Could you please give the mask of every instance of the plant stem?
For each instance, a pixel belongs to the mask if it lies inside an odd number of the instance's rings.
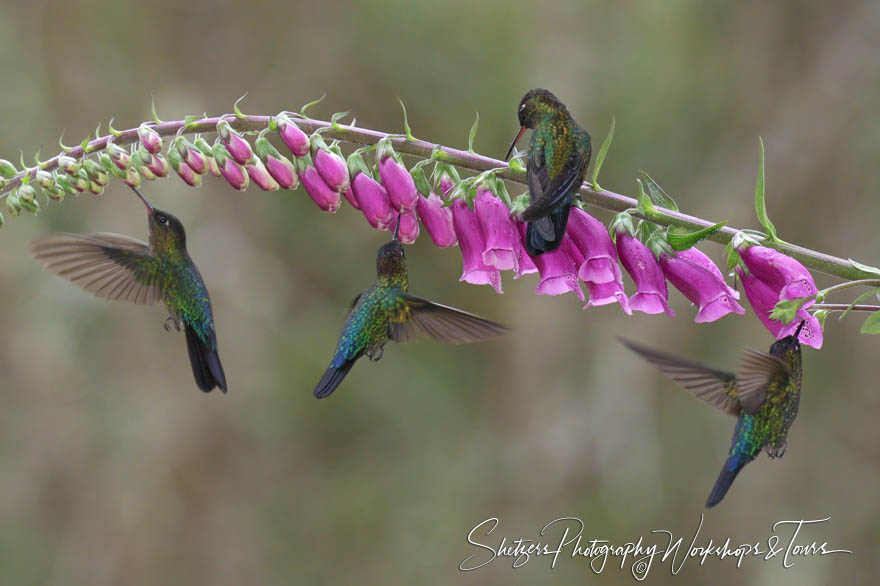
[[[851,305],[843,303],[841,304],[830,304],[818,303],[813,305],[809,309],[810,311],[815,310],[824,310],[832,312],[841,311],[846,311],[848,308],[850,311],[873,312],[880,311],[880,305]]]
[[[325,137],[362,145],[372,145],[388,135],[398,152],[418,157],[445,161],[456,166],[478,172],[497,169],[497,176],[514,183],[526,184],[525,174],[513,171],[505,161],[416,139],[409,139],[405,136],[307,118],[300,118],[295,122],[307,133],[323,128]],[[765,240],[762,245],[776,249],[797,260],[811,269],[848,280],[867,279],[877,276],[857,268],[847,260],[787,243]],[[179,131],[186,134],[215,132],[217,123],[225,118],[235,130],[242,132],[255,132],[270,126],[273,116],[227,115],[186,121],[167,121],[152,126],[162,136],[175,135]],[[612,212],[619,212],[637,207],[637,200],[605,189],[596,190],[586,183],[580,189],[580,198],[584,202]],[[694,231],[712,226],[717,223],[667,209],[656,207],[649,217],[636,211],[633,215],[662,225],[679,227]],[[85,150],[79,145],[62,154],[76,158],[105,149],[110,141],[122,147],[138,140],[137,128],[117,132],[115,137],[109,135],[94,139],[87,144]],[[58,166],[58,155],[31,168],[24,170],[9,180],[0,189],[0,199],[20,185],[24,175],[34,176],[38,169],[53,170]],[[708,239],[726,245],[740,230],[725,226]]]
[[[828,294],[851,287],[864,286],[868,286],[878,288],[880,288],[880,279],[862,279],[858,280],[850,281],[834,285],[820,291],[816,295],[816,299],[824,299]]]

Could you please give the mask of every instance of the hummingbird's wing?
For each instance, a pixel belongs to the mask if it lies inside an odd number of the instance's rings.
[[[736,374],[737,393],[743,409],[746,413],[755,414],[765,401],[767,390],[772,387],[774,382],[784,382],[789,374],[789,367],[780,359],[767,353],[753,349],[746,349],[743,353]],[[782,384],[776,386],[782,389]]]
[[[527,178],[530,196],[530,205],[522,214],[523,221],[533,222],[545,217],[558,207],[571,192],[579,186],[585,167],[583,157],[578,148],[571,146],[568,153],[559,153],[563,162],[557,169],[549,169],[544,147],[536,145],[531,151],[527,160]],[[555,234],[540,234],[547,239],[553,239]]]
[[[509,327],[457,309],[439,304],[408,294],[402,296],[408,310],[399,312],[389,327],[389,336],[393,341],[405,343],[424,336],[443,342],[453,344],[471,343],[497,337],[507,332]]]
[[[30,245],[31,255],[49,271],[70,281],[96,296],[112,300],[120,300],[143,304],[152,304],[161,298],[161,291],[154,277],[155,271],[151,270],[155,261],[146,243],[126,236],[108,233],[97,233],[85,235],[61,233],[33,240]]]
[[[737,385],[738,381],[734,374],[709,368],[700,364],[654,350],[627,340],[620,339],[623,344],[660,370],[668,377],[677,382],[696,397],[730,415],[738,416],[741,409]]]

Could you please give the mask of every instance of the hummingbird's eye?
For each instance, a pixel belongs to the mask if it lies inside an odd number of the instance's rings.
[[[162,215],[157,216],[157,221],[162,225],[168,225],[168,218]]]

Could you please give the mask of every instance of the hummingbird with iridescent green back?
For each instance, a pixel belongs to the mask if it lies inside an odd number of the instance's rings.
[[[185,230],[179,219],[167,212],[154,208],[137,189],[132,188],[145,205],[148,213],[149,244],[127,236],[112,233],[72,234],[57,234],[32,241],[30,249],[35,259],[51,272],[66,279],[99,297],[150,305],[162,299],[170,314],[164,324],[167,331],[172,324],[178,331],[183,327],[189,356],[196,383],[202,391],[209,392],[217,386],[225,393],[227,389],[226,378],[218,355],[217,340],[209,295],[199,271],[187,252]]]
[[[544,89],[532,89],[524,95],[519,105],[518,116],[521,127],[511,144],[504,160],[509,158],[517,142],[527,129],[533,129],[529,145],[526,165],[530,204],[522,213],[522,219],[528,223],[525,244],[527,252],[533,256],[552,251],[559,247],[564,235],[571,206],[584,179],[591,157],[591,136],[577,124],[564,105],[550,92]]]
[[[426,337],[452,344],[477,342],[503,335],[509,327],[463,311],[408,294],[408,271],[404,248],[397,238],[401,220],[399,215],[392,240],[381,247],[377,255],[377,283],[358,294],[351,303],[336,350],[329,366],[314,390],[314,395],[320,399],[328,396],[338,387],[358,359],[365,355],[372,361],[377,361],[382,357],[384,345],[390,341],[403,343]]]
[[[802,387],[802,368],[801,351],[798,335],[806,322],[802,322],[794,334],[781,339],[772,344],[768,353],[753,349],[744,351],[736,374],[713,369],[624,340],[624,344],[694,395],[737,419],[727,459],[705,504],[707,508],[714,507],[722,500],[740,471],[765,449],[770,458],[780,458],[785,452],[787,434],[797,415]]]

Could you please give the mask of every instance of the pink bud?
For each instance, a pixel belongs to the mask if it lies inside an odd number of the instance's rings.
[[[281,114],[276,117],[276,121],[282,140],[296,157],[300,158],[304,157],[309,152],[310,142],[308,136],[294,123],[292,119],[285,114]]]
[[[445,207],[442,199],[432,191],[427,198],[420,195],[417,204],[417,212],[422,223],[435,245],[441,247],[447,247],[455,245],[457,241],[453,225],[453,216],[451,207]]]
[[[360,209],[372,227],[384,231],[391,230],[395,225],[397,215],[391,205],[390,199],[384,187],[365,173],[356,173],[352,180],[351,187]]]
[[[287,189],[295,189],[299,183],[299,179],[295,168],[292,162],[281,154],[277,157],[268,154],[265,160],[265,165],[268,171],[281,187]]]
[[[388,192],[395,210],[410,211],[414,209],[418,200],[418,193],[411,175],[402,164],[397,162],[392,156],[387,156],[378,160],[378,167],[382,183]]]
[[[183,157],[183,161],[196,173],[202,175],[206,170],[207,166],[206,157],[197,149],[193,147],[186,147]]]
[[[331,189],[323,180],[318,172],[313,165],[307,164],[300,171],[299,175],[302,185],[308,194],[323,212],[332,213],[336,213],[341,205],[341,195],[337,192]]]
[[[400,214],[399,241],[404,244],[411,244],[415,242],[419,234],[419,221],[416,212],[414,210],[406,212],[401,212]]]
[[[499,294],[503,293],[500,272],[492,267],[485,265],[482,261],[482,252],[485,248],[485,242],[480,228],[479,221],[474,213],[462,199],[455,199],[452,205],[453,224],[462,254],[463,264],[463,270],[460,280],[473,284],[490,284]]]
[[[165,158],[160,154],[153,154],[151,160],[147,166],[153,173],[157,177],[167,177],[169,170],[169,166]]]
[[[179,177],[186,183],[192,187],[200,187],[202,182],[202,177],[198,174],[188,165],[185,162],[181,161],[175,166],[175,170]]]
[[[157,154],[161,152],[162,144],[161,136],[145,122],[138,127],[138,136],[142,145],[151,154]]]
[[[348,189],[343,193],[344,197],[350,204],[354,209],[360,210],[360,207],[357,201],[357,199],[350,185],[349,185]]]
[[[520,239],[520,235],[517,231],[516,225],[510,217],[510,209],[488,189],[482,185],[478,187],[474,203],[474,210],[480,224],[481,230],[485,239],[485,247],[482,253],[482,260],[485,265],[501,270],[511,270],[518,271],[518,250]]]
[[[324,182],[333,190],[342,193],[348,190],[350,183],[348,169],[345,160],[334,153],[328,150],[321,148],[316,148],[313,157],[314,165]]]
[[[273,177],[259,158],[254,157],[246,167],[247,172],[250,178],[264,191],[276,191],[280,188],[279,184]]]

